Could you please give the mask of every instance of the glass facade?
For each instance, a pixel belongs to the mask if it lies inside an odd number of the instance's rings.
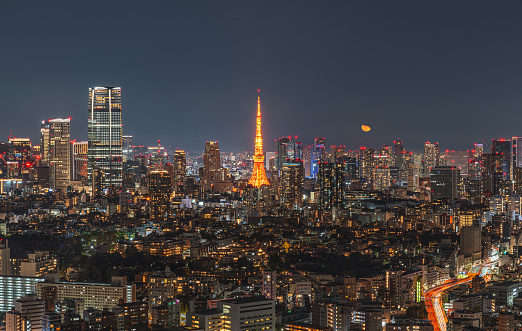
[[[122,183],[122,127],[121,104],[121,87],[95,87],[89,89],[89,106],[88,129],[88,176],[89,184],[92,184],[93,175],[93,168],[99,168],[103,175],[101,178],[101,188],[106,189],[112,186],[116,187],[120,187]]]

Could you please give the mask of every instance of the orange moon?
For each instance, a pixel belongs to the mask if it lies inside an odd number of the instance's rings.
[[[362,125],[361,128],[364,132],[369,132],[371,129],[371,127],[366,125]]]

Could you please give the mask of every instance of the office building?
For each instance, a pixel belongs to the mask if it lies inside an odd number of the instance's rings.
[[[446,154],[446,166],[454,167],[460,171],[460,176],[467,177],[469,173],[469,156],[468,151],[461,151],[447,150],[445,154]]]
[[[406,167],[404,163],[404,145],[402,140],[397,139],[394,143],[393,153],[394,165],[396,167],[401,171],[406,169]]]
[[[219,301],[217,302],[218,310],[222,312],[222,319],[223,323],[222,330],[238,331],[255,330],[275,330],[276,315],[275,314],[275,301],[261,297],[249,297],[245,298],[241,298]]]
[[[431,142],[427,141],[424,146],[423,163],[423,173],[426,177],[430,174],[432,168],[433,168],[439,165],[440,153],[439,146],[438,142],[434,143],[429,143]]]
[[[488,192],[492,195],[496,195],[500,194],[502,188],[503,180],[503,156],[500,154],[495,154],[488,153],[482,155],[482,173],[481,177],[482,181],[482,192],[484,193]]]
[[[373,186],[374,190],[385,191],[390,187],[391,182],[390,171],[390,167],[382,166],[374,168],[373,181]]]
[[[108,189],[112,187],[119,188],[122,183],[122,120],[121,91],[121,87],[95,87],[89,89],[88,139],[88,165],[87,170],[89,183],[92,184],[93,180],[93,173],[95,168],[99,168],[102,173],[100,177],[102,190]]]
[[[447,199],[451,202],[459,198],[460,170],[450,166],[438,166],[431,168],[430,178],[431,182],[431,189],[432,201],[442,199]]]
[[[134,155],[134,151],[132,143],[133,137],[132,135],[122,135],[122,150],[123,162],[127,162],[133,159]]]
[[[339,208],[343,208],[344,204],[344,193],[345,189],[344,172],[344,164],[340,163],[331,163],[321,162],[319,165],[319,171],[318,175],[319,181],[319,199],[321,208],[326,209]]]
[[[297,136],[294,138],[290,136],[286,137],[282,137],[276,140],[276,169],[281,169],[284,163],[287,159],[294,160],[299,160],[303,159],[302,152],[303,147],[301,142],[297,140]]]
[[[371,182],[373,178],[374,162],[374,150],[370,148],[361,147],[359,153],[359,163],[358,161],[359,169],[359,175],[361,179],[366,182]]]
[[[314,138],[314,143],[311,149],[311,177],[315,178],[319,170],[319,164],[322,160],[325,154],[325,138]]]
[[[522,137],[512,137],[511,142],[511,170],[510,175],[511,175],[510,179],[513,181],[515,176],[514,173],[516,168],[522,168]]]
[[[185,185],[186,171],[186,152],[183,150],[179,150],[179,149],[175,151],[174,156],[173,168],[174,182],[175,185],[181,186]]]
[[[292,210],[297,208],[302,200],[304,180],[303,163],[301,160],[287,160],[283,165],[281,170],[280,185],[280,194],[283,207],[288,210]]]
[[[276,298],[277,286],[277,276],[276,271],[270,270],[264,270],[263,272],[263,276],[262,293],[267,299],[271,299],[275,300]]]
[[[474,149],[468,151],[469,163],[468,167],[469,175],[469,179],[474,180],[482,180],[482,163],[483,145],[474,143]]]
[[[201,180],[202,180],[204,184],[210,184],[215,180],[219,181],[218,173],[220,172],[221,168],[221,164],[220,153],[217,141],[207,141],[205,147],[203,158],[203,165],[202,172],[203,172]]]
[[[170,200],[172,184],[171,183],[171,177],[168,172],[163,170],[164,171],[151,171],[149,175],[150,213],[150,219],[153,221],[162,221],[167,220],[170,212]]]
[[[502,164],[502,180],[511,180],[511,167],[512,163],[511,154],[511,141],[503,139],[492,139],[491,153],[494,154],[500,155],[501,160]]]
[[[479,224],[474,224],[469,226],[465,226],[460,229],[460,254],[467,256],[473,256],[477,254],[481,255],[480,254],[482,245],[481,244],[481,228]]]
[[[71,174],[72,176],[72,180],[79,181],[87,181],[87,173],[88,151],[88,141],[72,141],[72,170]]]
[[[339,158],[343,156],[345,153],[345,146],[343,145],[338,145],[340,146],[334,145],[332,145],[331,148],[330,158],[330,162],[333,163],[339,162]]]
[[[50,136],[49,138],[50,130],[50,126],[49,121],[42,121],[41,125],[40,136],[40,162],[41,166],[48,166],[50,159],[49,150]]]
[[[50,186],[52,189],[66,191],[70,184],[71,174],[71,154],[70,131],[70,119],[53,119],[48,121],[49,125],[49,154]]]

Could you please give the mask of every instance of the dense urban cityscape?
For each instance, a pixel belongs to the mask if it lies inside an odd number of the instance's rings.
[[[522,104],[521,22],[522,2],[473,0],[401,1],[226,0],[214,1],[133,0],[43,1],[0,1],[0,331],[522,331],[522,130],[518,118]]]
[[[76,141],[70,131],[71,118],[42,120],[38,143],[12,134],[0,146],[0,220],[0,306],[7,330],[284,330],[291,331],[504,330],[519,328],[522,284],[520,277],[522,186],[522,137],[492,140],[491,145],[476,142],[466,151],[442,150],[437,142],[425,142],[423,152],[411,152],[400,138],[378,148],[362,147],[352,152],[343,146],[327,146],[327,137],[315,138],[311,145],[303,144],[296,135],[277,138],[274,145],[263,144],[261,95],[258,91],[254,153],[221,153],[217,141],[206,141],[203,153],[190,154],[180,149],[140,145],[123,129],[125,94],[120,87],[99,87],[88,88],[88,141]],[[369,132],[372,128],[363,124],[362,131]]]

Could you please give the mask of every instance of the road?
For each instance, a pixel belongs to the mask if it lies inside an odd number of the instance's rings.
[[[443,293],[454,287],[471,282],[476,275],[480,275],[482,277],[489,277],[487,272],[494,262],[488,262],[474,268],[472,272],[468,273],[465,278],[457,279],[453,278],[440,285],[427,290],[424,294],[424,299],[427,311],[428,311],[428,317],[431,323],[434,327],[434,331],[446,331],[447,321],[448,321],[441,297]]]

